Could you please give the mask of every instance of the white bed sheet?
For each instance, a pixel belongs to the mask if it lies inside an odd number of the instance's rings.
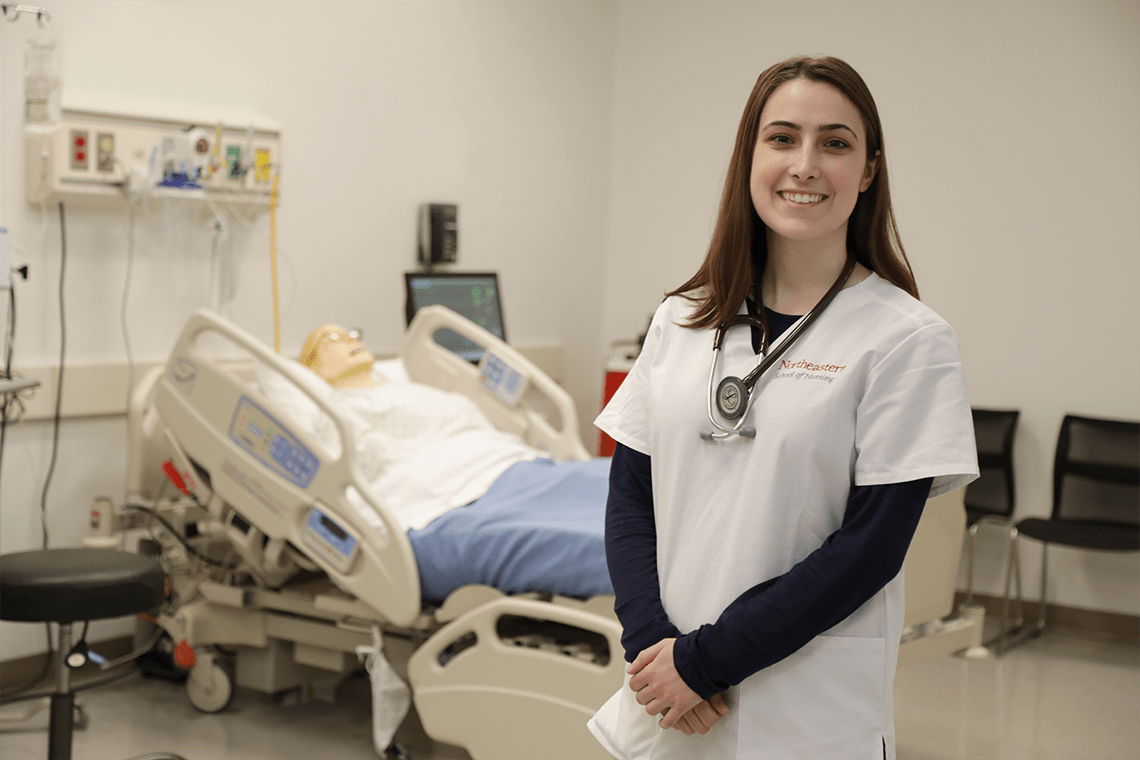
[[[480,498],[503,472],[516,463],[543,457],[544,453],[528,445],[517,436],[496,429],[469,398],[410,381],[399,359],[377,362],[372,374],[385,382],[376,388],[337,391],[305,366],[295,363],[311,391],[329,401],[352,424],[360,476],[398,517],[405,529],[420,529],[447,512]],[[257,369],[258,382],[268,399],[290,414],[288,421],[316,438],[334,456],[339,455],[339,443],[333,422],[294,384],[262,364]],[[359,508],[364,506],[361,500],[353,499]]]

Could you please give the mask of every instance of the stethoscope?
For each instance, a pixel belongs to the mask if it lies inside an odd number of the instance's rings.
[[[857,258],[849,253],[844,269],[830,288],[812,310],[800,320],[769,354],[769,332],[765,312],[760,308],[761,300],[758,286],[754,301],[748,301],[748,314],[735,316],[717,327],[714,337],[713,353],[708,384],[707,412],[709,421],[714,429],[700,432],[700,439],[708,441],[722,440],[735,436],[751,439],[756,435],[755,427],[745,427],[744,423],[756,397],[756,385],[763,373],[777,361],[814,322],[840,291],[854,270]],[[756,367],[743,378],[726,375],[714,389],[719,354],[729,330],[740,325],[758,328],[761,335],[760,358]],[[728,424],[718,421],[713,411],[714,403],[717,412]]]

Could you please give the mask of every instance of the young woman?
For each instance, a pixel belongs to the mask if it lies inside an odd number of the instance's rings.
[[[943,320],[922,304],[892,216],[881,127],[875,104],[864,82],[850,66],[835,58],[795,58],[761,73],[743,113],[710,249],[700,270],[660,305],[634,369],[595,423],[616,440],[607,510],[607,555],[629,668],[626,684],[589,723],[596,737],[616,758],[741,758],[872,760],[894,757],[892,685],[903,618],[902,562],[927,498],[964,485],[977,474],[970,410],[955,335]]]

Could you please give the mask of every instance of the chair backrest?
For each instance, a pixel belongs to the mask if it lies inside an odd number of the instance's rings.
[[[975,520],[979,513],[1008,517],[1012,515],[1014,506],[1013,442],[1020,411],[1016,410],[998,410],[973,408],[972,412],[980,476],[966,487],[964,499],[969,519]]]
[[[1140,422],[1135,422],[1066,415],[1062,422],[1057,445],[1054,470],[1054,501],[1052,515],[1054,519],[1103,522],[1134,526],[1140,525]]]

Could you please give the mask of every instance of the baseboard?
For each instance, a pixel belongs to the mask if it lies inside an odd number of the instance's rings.
[[[5,692],[11,689],[22,687],[28,689],[52,682],[53,678],[54,665],[45,668],[45,653],[40,653],[29,655],[0,662],[0,691]],[[89,642],[89,648],[108,659],[112,659],[129,654],[133,647],[133,637],[128,634],[96,642]],[[73,678],[79,683],[88,675],[97,676],[101,674],[97,666],[89,665],[74,672]],[[32,684],[32,679],[36,679],[45,672],[45,677]]]
[[[1090,636],[1132,645],[1140,645],[1140,616],[1047,604],[1045,620],[1047,628],[1074,634]],[[1001,621],[1003,599],[999,597],[975,594],[972,601],[985,607],[987,621]],[[1023,600],[1023,619],[1034,626],[1038,617],[1039,601]],[[955,597],[955,608],[965,601],[965,594],[959,591]],[[1011,600],[1010,618],[1016,613],[1015,602]]]

